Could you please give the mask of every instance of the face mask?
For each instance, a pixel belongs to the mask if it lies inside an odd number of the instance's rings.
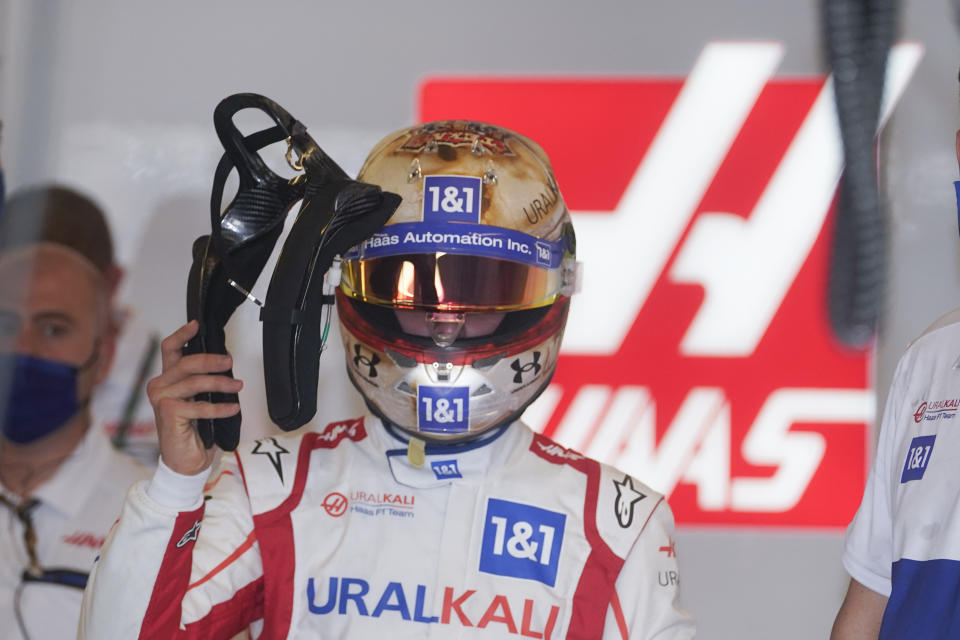
[[[79,372],[91,366],[96,360],[98,349],[95,348],[93,356],[80,367],[22,354],[0,354],[0,389],[9,388],[6,407],[3,413],[2,434],[9,440],[18,444],[31,443],[50,434],[62,426],[87,404],[88,399],[80,403],[77,397],[77,379]]]
[[[960,181],[954,181],[955,192],[957,201],[958,215],[958,228],[960,228]]]

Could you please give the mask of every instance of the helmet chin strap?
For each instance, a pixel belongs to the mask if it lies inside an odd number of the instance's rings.
[[[419,468],[424,466],[426,459],[426,442],[418,437],[411,435],[408,443],[407,452],[407,457],[412,466]]]

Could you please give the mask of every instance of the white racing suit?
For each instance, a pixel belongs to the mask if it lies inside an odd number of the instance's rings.
[[[179,476],[162,465],[151,484],[139,483],[130,490],[120,519],[108,539],[85,595],[79,638],[230,638],[248,628],[254,638],[691,638],[694,634],[692,619],[676,605],[678,578],[672,515],[663,497],[629,476],[565,449],[518,422],[464,445],[426,446],[425,460],[409,454],[405,436],[368,415],[305,434],[265,438],[226,456],[200,495],[205,476]]]

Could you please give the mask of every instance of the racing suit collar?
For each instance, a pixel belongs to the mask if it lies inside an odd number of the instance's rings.
[[[523,444],[521,440],[530,438],[530,431],[518,422],[493,430],[470,442],[455,444],[427,444],[425,448],[425,460],[423,465],[418,467],[413,465],[407,455],[409,438],[406,434],[372,416],[367,416],[367,423],[374,427],[369,430],[384,452],[394,478],[398,483],[415,488],[426,488],[443,486],[455,482],[479,482],[488,474],[510,463],[509,459],[515,452],[525,450],[529,443]]]

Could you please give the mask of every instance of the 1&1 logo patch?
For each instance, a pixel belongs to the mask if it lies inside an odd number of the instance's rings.
[[[461,433],[467,431],[469,426],[469,387],[433,387],[421,385],[418,388],[418,430],[426,432],[445,433]]]
[[[539,581],[551,587],[555,585],[564,530],[566,515],[529,505],[491,498],[488,501],[483,531],[479,570],[486,573]]]
[[[535,243],[537,263],[548,268],[552,267],[553,257],[553,251],[549,244],[538,240]]]
[[[480,223],[482,179],[479,177],[438,175],[424,176],[423,203],[423,222],[459,222]]]
[[[431,468],[436,478],[440,480],[455,478],[463,478],[458,468],[458,463],[456,459],[449,459],[447,460],[439,460],[430,462]]]
[[[929,462],[930,457],[934,445],[935,435],[915,437],[910,444],[901,477],[901,483],[922,479]]]

